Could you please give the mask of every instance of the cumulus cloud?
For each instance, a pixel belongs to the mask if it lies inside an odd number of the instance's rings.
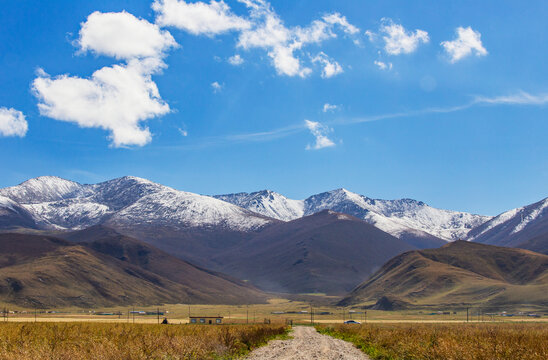
[[[322,78],[329,78],[339,74],[343,72],[343,70],[339,63],[331,59],[324,53],[320,52],[317,56],[312,59],[313,63],[320,63],[323,67],[321,74]]]
[[[309,44],[319,44],[326,40],[337,37],[335,30],[340,29],[346,35],[356,35],[360,30],[349,22],[345,17],[338,13],[327,14],[305,27],[287,27],[268,1],[264,0],[237,0],[246,6],[249,12],[249,16],[245,17],[236,16],[227,4],[222,1],[200,2],[190,3],[180,0],[156,0],[153,5],[153,9],[157,12],[157,23],[163,26],[173,26],[196,35],[203,34],[212,36],[229,31],[235,31],[239,33],[236,47],[247,50],[252,49],[264,49],[276,71],[279,75],[307,77],[313,71],[303,63],[302,48]],[[332,61],[328,69],[324,71],[325,74],[340,71],[340,66]],[[230,59],[230,63],[237,66],[240,58]]]
[[[521,90],[520,92],[514,94],[502,96],[491,97],[479,96],[475,98],[475,103],[495,104],[518,105],[543,105],[548,104],[548,94],[530,94]]]
[[[368,37],[370,41],[374,42],[381,36],[384,43],[384,48],[385,52],[391,55],[409,54],[415,51],[421,43],[429,43],[429,37],[427,32],[423,30],[417,29],[414,31],[407,31],[401,24],[397,24],[388,18],[382,18],[382,23],[379,29],[379,35],[368,30],[365,33]]]
[[[161,60],[153,58],[130,60],[127,64],[104,67],[94,72],[90,78],[83,78],[66,75],[51,77],[42,71],[33,82],[32,87],[35,95],[39,100],[39,109],[41,114],[57,120],[74,123],[84,128],[99,128],[109,131],[113,146],[118,147],[134,145],[143,146],[151,141],[151,134],[148,128],[141,124],[146,120],[165,114],[170,111],[169,105],[161,99],[157,86],[151,79],[151,75],[159,72],[165,65]]]
[[[325,103],[322,109],[323,113],[332,112],[338,109],[339,107],[338,105],[334,105],[327,103]]]
[[[99,55],[104,55],[126,60],[136,58],[154,57],[161,58],[166,51],[173,47],[178,46],[171,34],[167,31],[161,30],[158,26],[143,19],[139,19],[127,12],[109,13],[93,12],[83,24],[82,22],[77,44],[82,52],[90,51]]]
[[[222,85],[218,82],[216,81],[211,84],[211,88],[212,87],[214,93],[219,93],[222,89]]]
[[[237,30],[242,30],[250,27],[249,22],[245,19],[233,14],[228,5],[222,1],[217,1],[211,0],[210,4],[203,2],[196,2],[192,3],[181,0],[155,0],[152,6],[153,10],[157,13],[156,22],[162,26],[172,26],[196,35],[204,35],[211,36]]]
[[[318,150],[323,148],[336,146],[332,140],[328,138],[327,134],[333,130],[324,125],[317,122],[312,121],[308,120],[305,120],[305,125],[311,133],[315,138],[315,143],[312,145],[307,145],[306,150]]]
[[[440,43],[450,58],[450,62],[454,63],[473,54],[479,57],[488,55],[487,50],[483,47],[481,39],[481,34],[470,27],[464,28],[459,26],[456,30],[456,39],[449,41],[444,41]]]
[[[244,63],[244,59],[238,54],[236,54],[228,58],[229,65],[230,64],[234,66],[239,66],[243,64]]]
[[[15,136],[22,137],[26,135],[28,128],[28,124],[26,120],[25,115],[20,111],[10,108],[0,107],[0,136],[9,137]]]
[[[300,52],[303,47],[309,44],[319,44],[326,40],[337,37],[335,28],[341,28],[344,33],[352,35],[358,33],[359,29],[348,22],[346,18],[338,13],[326,14],[320,20],[315,20],[309,25],[305,27],[286,27],[281,19],[268,2],[261,0],[240,0],[250,9],[250,13],[252,26],[242,31],[237,45],[245,49],[256,48],[266,49],[278,74],[290,76],[306,77],[313,71],[302,63]],[[326,58],[326,56],[321,56],[316,59],[324,64],[322,76],[329,77],[339,73],[343,70],[339,64]]]
[[[387,63],[377,60],[375,60],[374,63],[380,70],[391,70],[393,66],[393,64],[391,63]]]

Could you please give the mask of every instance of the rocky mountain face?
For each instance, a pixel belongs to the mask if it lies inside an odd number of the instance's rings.
[[[449,241],[465,238],[470,230],[491,219],[491,217],[433,208],[422,202],[410,199],[390,200],[372,199],[349,191],[345,189],[339,189],[311,196],[304,200],[293,200],[268,190],[252,193],[244,193],[225,195],[219,195],[215,197],[263,215],[285,221],[295,219],[327,209],[351,215],[361,219],[398,238],[427,238],[435,237]]]
[[[332,295],[342,295],[354,288],[364,278],[370,275],[392,257],[406,251],[417,249],[406,242],[396,238],[364,221],[349,215],[327,210],[267,228],[239,247],[221,253],[213,258],[222,272],[247,280],[265,290],[284,293],[326,293]]]
[[[468,240],[481,243],[503,246],[519,247],[529,249],[536,251],[545,252],[548,247],[548,197],[536,203],[502,213],[489,221],[474,229],[470,232]]]
[[[19,216],[21,222],[32,225],[30,219],[35,223],[32,227],[43,229],[81,229],[104,223],[121,226],[136,226],[149,224],[170,226],[177,229],[222,227],[230,230],[247,231],[258,229],[272,221],[265,217],[231,204],[206,196],[180,191],[136,177],[124,177],[93,185],[84,185],[58,178],[47,176],[29,180],[17,186],[0,189],[0,210],[14,218]]]

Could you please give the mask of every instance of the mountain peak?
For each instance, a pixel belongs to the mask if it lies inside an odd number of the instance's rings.
[[[13,200],[19,203],[28,204],[55,201],[64,199],[71,194],[77,192],[83,188],[81,184],[55,176],[41,176],[39,177],[30,179],[16,186],[0,189],[0,194]]]

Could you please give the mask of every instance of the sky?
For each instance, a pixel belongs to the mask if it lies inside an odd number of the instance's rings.
[[[194,1],[172,0],[69,0],[43,1],[20,0],[4,2],[0,14],[0,187],[12,186],[35,176],[53,175],[84,183],[94,183],[126,175],[138,176],[182,190],[203,194],[219,194],[270,189],[295,199],[338,188],[381,199],[413,198],[440,208],[492,215],[548,197],[548,3],[544,1],[468,1],[256,0]]]

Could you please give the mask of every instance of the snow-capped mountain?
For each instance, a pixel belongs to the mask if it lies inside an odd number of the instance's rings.
[[[245,193],[215,196],[215,197],[263,215],[286,221],[313,214],[326,209],[348,214],[364,220],[386,232],[401,238],[410,235],[419,236],[427,234],[449,241],[465,238],[471,229],[482,224],[491,219],[491,217],[433,208],[422,202],[410,199],[390,200],[384,200],[372,199],[349,191],[345,189],[339,189],[311,196],[304,200],[292,200],[274,192],[266,190],[249,194]]]
[[[13,217],[19,211],[21,216],[31,217],[36,227],[46,229],[80,229],[102,223],[117,225],[126,227],[141,225],[170,225],[173,229],[223,227],[231,230],[246,231],[257,229],[267,224],[273,220],[229,203],[206,196],[180,191],[136,177],[124,177],[97,184],[85,185],[55,177],[45,176],[29,180],[17,186],[0,189],[0,210]]]
[[[543,235],[548,241],[548,198],[530,205],[510,210],[499,215],[471,231],[468,240],[489,244],[504,246],[516,246]]]
[[[216,198],[236,205],[262,215],[284,221],[290,221],[304,216],[304,201],[300,200],[293,200],[275,192],[268,190],[261,191],[250,193],[242,193],[213,196]]]

